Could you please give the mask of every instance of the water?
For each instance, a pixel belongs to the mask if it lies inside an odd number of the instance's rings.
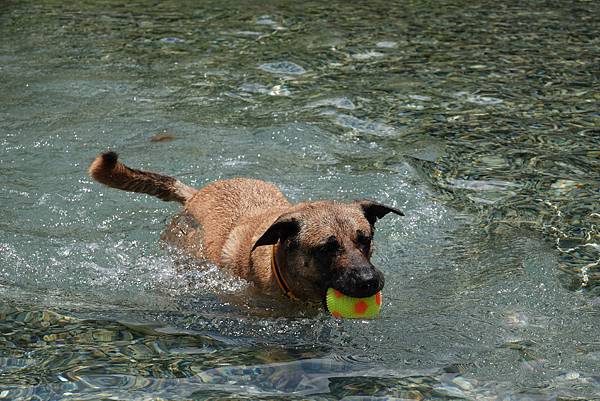
[[[439,4],[420,2],[319,3],[233,2],[162,2],[154,4],[95,2],[4,2],[0,19],[0,117],[0,399],[318,399],[371,400],[402,399],[533,400],[600,399],[600,233],[600,134],[598,130],[598,37],[594,19],[600,10],[594,2]],[[272,301],[247,298],[252,285],[194,261],[185,261],[159,243],[160,232],[179,207],[148,197],[111,190],[90,181],[86,168],[98,152],[114,148],[129,165],[174,175],[195,187],[217,179],[246,175],[275,182],[291,200],[372,198],[402,208],[407,217],[387,217],[378,223],[374,261],[386,275],[382,317],[373,321],[339,321]],[[173,140],[152,141],[157,134]]]

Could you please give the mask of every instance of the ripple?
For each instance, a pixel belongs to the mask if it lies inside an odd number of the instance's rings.
[[[332,98],[328,98],[319,100],[309,103],[306,107],[311,108],[316,108],[330,106],[341,109],[352,110],[356,109],[355,104],[347,97],[343,96],[343,97]]]
[[[447,178],[448,185],[450,188],[461,189],[466,189],[478,191],[507,191],[511,188],[521,188],[523,185],[511,182],[496,180],[465,180],[461,179]]]
[[[492,105],[499,104],[503,102],[503,100],[498,98],[493,97],[483,96],[475,95],[477,96],[468,96],[466,99],[467,102],[482,105]]]
[[[380,48],[395,48],[398,46],[397,42],[391,41],[381,41],[376,43],[376,46]]]
[[[247,93],[264,94],[272,96],[291,96],[291,91],[284,85],[275,85],[270,88],[264,85],[255,83],[246,83],[241,86],[240,90]]]
[[[343,127],[352,129],[361,132],[381,136],[389,136],[397,134],[398,130],[393,127],[381,122],[358,118],[351,115],[339,113],[341,114],[335,114],[334,122],[338,125]]]
[[[28,368],[32,367],[39,363],[39,361],[32,359],[20,358],[0,357],[0,373],[5,374],[12,373],[19,370],[24,370]]]
[[[258,68],[264,71],[274,74],[301,75],[306,73],[305,69],[297,64],[287,61],[282,61],[280,62],[266,63],[258,66]]]
[[[401,377],[406,373],[385,369],[372,364],[368,366],[362,364],[358,365],[344,361],[322,358],[324,359],[308,359],[297,361],[248,366],[233,366],[202,371],[196,374],[203,383],[211,383],[215,385],[233,385],[240,388],[249,386],[262,393],[269,393],[273,392],[289,394],[301,394],[306,395],[330,392],[329,386],[331,378],[356,377]]]
[[[186,41],[182,39],[175,37],[166,37],[161,39],[160,38],[160,42],[165,43],[170,43],[168,44],[177,43],[183,43]]]
[[[409,95],[409,98],[414,100],[423,101],[430,101],[433,99],[429,96],[423,95]]]
[[[256,22],[257,25],[262,25],[277,26],[277,22],[270,18],[270,16],[266,15],[262,15],[264,16],[259,17]]]
[[[232,33],[238,36],[248,36],[253,37],[251,36],[257,37],[262,35],[262,33],[261,32],[253,31],[236,31]]]
[[[374,51],[365,51],[367,52],[353,54],[351,57],[356,60],[363,61],[373,59],[381,58],[385,56],[385,54],[380,52]]]
[[[503,103],[502,99],[494,97],[477,95],[475,94],[471,94],[467,92],[458,92],[453,95],[457,98],[461,99],[468,103],[476,104],[481,105],[495,105]]]

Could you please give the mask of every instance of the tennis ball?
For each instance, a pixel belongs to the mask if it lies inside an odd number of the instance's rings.
[[[356,298],[348,296],[333,288],[329,288],[327,291],[326,300],[327,308],[334,317],[341,318],[353,318],[366,319],[378,317],[381,307],[381,291],[372,296],[364,298]]]

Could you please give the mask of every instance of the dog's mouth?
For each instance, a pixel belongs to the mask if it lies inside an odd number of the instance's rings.
[[[354,298],[368,298],[375,295],[383,289],[383,286],[378,286],[376,290],[351,289],[343,288],[341,289],[337,287],[333,286],[334,287],[330,287],[346,296]],[[327,295],[325,291],[324,297]]]
[[[373,269],[372,274],[369,275],[367,279],[361,279],[362,277],[351,274],[346,274],[339,277],[331,282],[328,287],[323,290],[323,298],[325,298],[327,293],[328,288],[332,288],[347,296],[355,298],[367,298],[376,294],[382,290],[385,282],[383,274],[378,269]]]

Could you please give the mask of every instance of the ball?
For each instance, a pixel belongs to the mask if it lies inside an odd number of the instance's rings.
[[[380,291],[372,296],[364,298],[357,298],[348,296],[333,288],[327,289],[326,302],[328,311],[336,318],[344,318],[367,319],[378,317],[381,307],[382,300]]]

